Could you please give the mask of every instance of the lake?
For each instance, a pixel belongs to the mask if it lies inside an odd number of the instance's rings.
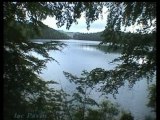
[[[59,85],[53,86],[60,89],[62,85],[63,89],[70,93],[74,92],[75,86],[68,81],[65,77],[63,73],[63,71],[65,71],[73,74],[74,75],[80,76],[81,72],[84,70],[90,71],[95,68],[101,68],[109,70],[109,69],[113,69],[116,65],[118,63],[110,63],[113,59],[120,56],[120,54],[118,53],[106,53],[101,50],[100,50],[92,46],[99,44],[99,41],[93,41],[73,40],[62,40],[63,42],[67,44],[67,46],[61,51],[49,51],[50,56],[51,56],[59,62],[59,65],[55,62],[48,62],[47,64],[47,68],[42,71],[41,77],[46,80],[54,80],[61,84],[61,85]],[[119,94],[116,95],[116,99],[114,99],[111,94],[110,96],[109,94],[108,99],[115,103],[118,103],[124,110],[129,111],[134,115],[135,120],[142,120],[148,115],[154,116],[155,114],[151,112],[151,109],[146,106],[148,99],[147,97],[148,93],[147,89],[148,87],[147,81],[146,79],[142,79],[142,80],[136,82],[136,83],[132,89],[129,88],[127,84],[119,89]],[[100,94],[95,92],[91,94],[97,101],[101,99],[103,98],[99,97]]]

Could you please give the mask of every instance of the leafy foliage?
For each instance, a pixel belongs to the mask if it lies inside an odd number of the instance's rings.
[[[115,118],[119,113],[118,106],[117,106],[109,101],[110,100],[106,100],[99,104],[93,99],[90,96],[90,95],[92,91],[95,87],[93,87],[97,84],[96,81],[97,79],[101,79],[99,78],[96,79],[96,75],[101,73],[102,69],[98,68],[97,69],[97,73],[95,74],[89,74],[93,72],[91,71],[90,73],[84,70],[81,75],[83,76],[81,77],[73,76],[72,74],[65,72],[64,73],[64,74],[68,80],[69,79],[72,82],[74,82],[76,86],[76,91],[74,91],[73,98],[73,100],[76,100],[76,105],[80,105],[77,107],[81,110],[75,113],[75,119],[79,118],[81,118],[77,120],[92,119],[96,119],[100,120],[111,119],[109,120],[115,119]],[[93,106],[96,105],[97,108],[98,106],[98,109],[95,109],[89,108]],[[92,81],[93,77],[95,81],[94,82]],[[103,76],[102,73],[101,76]],[[94,113],[96,114],[93,114]]]
[[[60,107],[57,103],[52,99],[56,99],[61,101],[59,96],[55,95],[59,93],[54,91],[56,90],[49,89],[46,82],[39,77],[38,75],[45,66],[46,62],[54,59],[49,56],[48,51],[51,50],[60,50],[64,44],[59,42],[54,42],[36,43],[29,40],[35,35],[33,34],[38,34],[39,28],[43,25],[39,20],[46,18],[49,13],[45,15],[48,9],[44,7],[44,4],[38,3],[30,3],[8,2],[3,3],[4,13],[4,18],[3,16],[4,23],[4,72],[3,76],[4,80],[4,119],[7,120],[13,118],[16,112],[22,112],[26,114],[33,110],[39,110],[44,111],[51,114],[51,110],[46,106],[52,106],[51,109],[57,106],[59,106],[56,110],[56,113]],[[31,52],[35,52],[41,55],[45,59],[40,59],[33,56]],[[29,19],[26,16],[26,12],[27,12]],[[49,99],[53,101],[49,102]]]
[[[142,3],[144,2],[127,2],[129,3],[121,2],[115,2],[111,3],[105,3],[108,8],[109,14],[107,20],[107,24],[102,36],[104,37],[104,39],[101,44],[103,44],[107,43],[109,48],[112,49],[116,49],[120,47],[121,49],[121,56],[112,61],[113,62],[117,62],[122,64],[117,65],[115,69],[111,70],[107,71],[109,70],[104,71],[104,72],[106,76],[103,81],[103,85],[100,91],[104,91],[106,93],[118,93],[117,89],[123,85],[124,85],[124,81],[126,80],[130,83],[129,84],[131,88],[135,83],[137,81],[144,77],[151,81],[154,75],[155,75],[156,67],[156,13],[156,4],[153,2],[149,3],[149,2]],[[138,25],[142,24],[144,26],[138,30],[137,33],[129,33],[131,32],[125,33],[121,32],[123,26],[124,28],[128,27],[132,25]],[[153,29],[150,28],[152,27]]]
[[[4,80],[4,119],[7,120],[12,119],[16,112],[21,112],[25,113],[32,110],[40,110],[45,111],[48,117],[46,119],[60,120],[67,117],[71,118],[66,106],[65,94],[63,90],[58,91],[48,87],[48,83],[41,79],[38,74],[40,74],[46,63],[51,60],[56,60],[48,55],[48,50],[61,50],[64,44],[59,42],[51,42],[39,43],[30,41],[30,39],[40,34],[43,27],[42,20],[46,19],[48,15],[51,17],[55,16],[57,21],[57,26],[60,27],[66,24],[66,28],[69,29],[72,23],[78,23],[76,19],[80,18],[82,12],[85,12],[85,15],[87,27],[89,30],[90,23],[98,19],[100,14],[101,14],[103,5],[106,5],[109,11],[109,15],[107,18],[107,25],[103,35],[105,43],[112,42],[111,47],[117,44],[119,40],[126,41],[121,43],[122,48],[123,46],[122,56],[116,60],[123,62],[113,70],[107,71],[102,69],[94,69],[91,76],[88,72],[84,72],[85,77],[79,78],[72,76],[68,79],[78,84],[77,90],[78,94],[75,95],[80,103],[83,103],[82,114],[84,120],[85,106],[86,102],[90,104],[94,104],[94,101],[90,99],[86,96],[86,89],[92,88],[95,83],[101,82],[105,85],[100,89],[108,93],[112,93],[112,90],[117,91],[117,88],[124,84],[124,80],[128,80],[129,82],[134,84],[137,79],[144,76],[148,77],[154,73],[156,69],[156,62],[155,58],[156,46],[155,38],[156,32],[156,3],[152,2],[140,2],[126,3],[114,2],[110,3],[92,2],[3,2],[3,11],[4,31],[3,35],[4,39],[4,72],[3,76]],[[128,36],[122,35],[120,31],[122,26],[126,27],[135,24],[143,24],[143,28],[136,32],[140,33],[133,36]],[[30,52],[35,52],[42,56],[45,59],[40,59],[33,56]],[[136,61],[141,59],[144,60],[142,65]],[[100,75],[105,75],[102,77],[97,75],[96,72]],[[91,77],[95,77],[93,82]],[[105,36],[109,34],[111,36]],[[72,80],[76,78],[76,81]],[[87,83],[83,82],[87,80]]]
[[[88,114],[86,118],[86,120],[101,120],[101,114],[98,110],[94,109],[88,109]]]
[[[143,25],[141,30],[141,28],[136,32],[140,32],[147,33],[151,32],[151,33],[156,30],[156,21],[154,22],[152,21],[156,19],[156,2],[109,2],[111,3],[106,3],[106,5],[109,11],[109,14],[107,19],[107,23],[106,30],[110,31],[111,32],[115,31],[117,32],[121,30],[121,27],[127,27],[133,25]],[[149,29],[152,27],[154,27],[154,29]]]
[[[130,114],[132,113],[123,112],[122,116],[121,116],[120,120],[134,120],[134,117]]]
[[[155,120],[157,119],[150,116],[145,116],[145,120]]]
[[[147,106],[153,108],[154,110],[152,111],[156,112],[156,84],[152,84],[149,88],[148,91],[149,89],[149,96],[148,94],[149,100]]]
[[[102,118],[103,120],[107,119],[114,120],[115,118],[119,113],[118,106],[115,104],[114,104],[108,100],[107,101],[103,101],[100,105],[101,106],[100,109],[101,112],[103,117]]]
[[[88,73],[87,71],[83,71],[81,75],[83,76],[79,78],[76,76],[71,75],[70,73],[64,72],[64,74],[69,81],[70,79],[70,82],[74,82],[75,83],[77,87],[76,86],[76,91],[74,92],[72,96],[73,96],[73,101],[77,101],[76,102],[75,104],[80,106],[77,106],[80,111],[78,111],[75,115],[77,119],[77,116],[81,117],[80,118],[80,120],[84,120],[86,116],[85,114],[87,109],[88,105],[91,106],[95,105],[98,106],[98,104],[95,100],[90,97],[91,92],[93,88],[93,84],[90,84],[90,79],[89,81]]]
[[[78,23],[77,19],[81,17],[81,13],[84,12],[85,12],[85,15],[87,27],[89,30],[90,24],[90,23],[98,19],[99,18],[99,14],[101,14],[102,13],[103,3],[99,2],[57,2],[53,3],[48,3],[54,8],[55,5],[55,10],[56,8],[54,15],[55,13],[56,20],[58,20],[57,25],[57,26],[61,27],[62,26],[66,23],[66,29],[69,29],[73,22],[74,23],[78,24]]]
[[[108,119],[111,120],[115,120],[117,116],[119,113],[118,106],[117,106],[109,101],[107,99],[106,101],[102,101],[99,106],[98,109],[93,109],[89,108],[88,110],[88,114],[87,115],[86,120],[104,120]]]

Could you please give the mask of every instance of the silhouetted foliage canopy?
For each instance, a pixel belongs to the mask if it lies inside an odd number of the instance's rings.
[[[47,119],[59,120],[67,116],[64,102],[65,100],[62,95],[64,95],[64,91],[59,91],[48,87],[48,83],[38,76],[45,67],[46,63],[51,60],[56,60],[48,55],[48,50],[61,50],[65,44],[58,42],[48,42],[40,43],[29,40],[40,34],[41,29],[43,25],[41,21],[48,17],[46,16],[55,17],[58,22],[56,23],[58,27],[65,25],[68,30],[73,23],[78,23],[76,19],[80,18],[83,11],[85,14],[87,29],[89,29],[91,23],[99,18],[102,11],[103,6],[107,6],[109,14],[107,18],[107,23],[106,28],[103,33],[104,40],[103,43],[111,42],[110,47],[115,46],[119,40],[126,42],[118,42],[123,47],[122,56],[114,61],[122,61],[114,70],[104,70],[98,69],[92,70],[92,77],[99,78],[95,73],[100,70],[104,77],[93,82],[97,83],[100,81],[105,82],[101,89],[106,92],[112,92],[122,85],[123,85],[126,78],[133,85],[137,79],[145,76],[151,79],[150,75],[154,75],[156,68],[156,58],[155,54],[156,50],[156,44],[155,40],[156,30],[156,2],[111,2],[107,3],[101,2],[3,2],[3,18],[4,30],[3,34],[4,46],[3,50],[4,54],[4,72],[3,76],[4,80],[4,119],[7,120],[12,119],[16,112],[25,112],[33,110],[33,109],[45,111],[47,114]],[[139,30],[134,36],[127,35],[129,36],[122,35],[120,31],[122,26],[127,27],[131,25],[142,24],[143,28]],[[43,59],[38,58],[33,55],[33,52],[37,53],[43,57]],[[137,61],[142,59],[143,64],[141,64]],[[83,93],[82,89],[78,88],[79,92]]]

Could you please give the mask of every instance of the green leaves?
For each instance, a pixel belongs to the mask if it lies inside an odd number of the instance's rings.
[[[121,117],[120,120],[134,120],[134,118],[131,113],[123,112]]]
[[[89,74],[90,80],[94,82],[96,85],[99,81],[103,81],[105,79],[106,75],[106,73],[104,69],[100,68],[96,68],[92,70]]]
[[[75,98],[73,99],[78,101],[76,102],[83,103],[82,96],[81,95],[77,93],[73,93],[73,95],[71,95]]]
[[[99,105],[95,100],[90,98],[86,98],[85,101],[86,104],[99,106]]]
[[[149,100],[147,106],[153,108],[153,111],[156,112],[156,84],[153,84],[149,87],[148,91],[149,89],[149,95],[148,96]]]
[[[85,93],[83,89],[79,86],[75,88],[79,91],[78,92],[84,95]]]
[[[30,41],[33,36],[39,32],[39,28],[43,26],[39,20],[44,19],[49,13],[44,12],[43,5],[39,3],[22,3],[16,2],[12,3],[7,1],[4,5],[4,49],[4,87],[4,98],[6,101],[4,105],[5,113],[5,119],[9,119],[13,118],[15,112],[21,111],[25,109],[25,110],[30,111],[34,109],[39,109],[44,110],[49,113],[50,109],[48,108],[48,104],[52,110],[55,106],[55,101],[50,102],[50,100],[56,99],[60,101],[60,99],[56,95],[55,91],[49,89],[46,82],[37,76],[45,66],[47,61],[54,59],[48,55],[48,50],[61,50],[64,44],[57,42],[46,42],[41,44]],[[44,56],[44,59],[40,59],[35,57],[29,53],[34,51],[40,55]],[[56,110],[57,112],[59,108],[57,106]],[[51,81],[47,83],[50,83],[55,83]]]

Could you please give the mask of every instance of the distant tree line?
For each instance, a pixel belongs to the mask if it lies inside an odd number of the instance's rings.
[[[77,33],[73,35],[73,39],[84,40],[89,40],[98,41],[102,41],[103,39],[101,35],[102,35],[102,32],[99,32],[95,33]]]

